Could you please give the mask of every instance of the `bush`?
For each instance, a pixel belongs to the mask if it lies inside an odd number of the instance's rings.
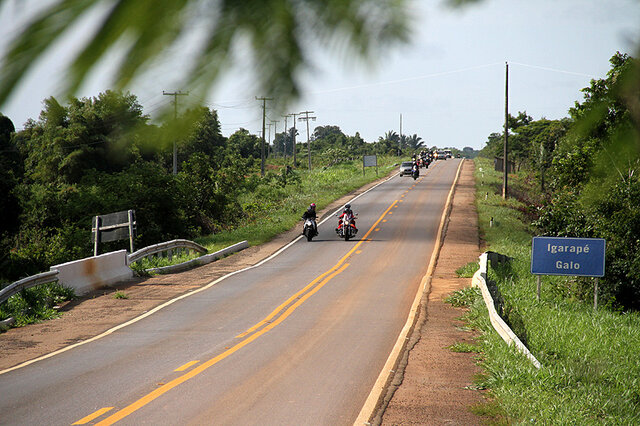
[[[75,298],[74,289],[67,288],[57,283],[51,283],[47,284],[42,284],[32,288],[24,290],[17,294],[11,297],[4,303],[0,305],[0,321],[12,317],[16,320],[15,326],[23,326],[32,323],[38,322],[42,320],[54,318],[59,316],[56,306],[65,301],[71,300]]]

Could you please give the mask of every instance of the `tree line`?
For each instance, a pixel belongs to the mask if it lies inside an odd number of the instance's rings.
[[[136,248],[175,238],[193,238],[230,229],[244,222],[258,219],[251,214],[254,209],[240,205],[237,194],[250,192],[260,185],[285,185],[295,183],[297,171],[291,159],[295,148],[299,164],[306,166],[307,142],[293,144],[296,130],[292,128],[276,135],[274,144],[266,149],[270,156],[268,176],[260,177],[261,138],[242,128],[228,137],[222,136],[217,112],[206,107],[194,107],[173,118],[154,125],[134,94],[108,91],[91,98],[72,98],[64,105],[52,97],[45,100],[39,118],[27,120],[23,130],[17,131],[10,118],[0,114],[0,214],[0,282],[10,281],[46,270],[52,265],[92,255],[90,228],[92,216],[130,209],[136,210],[138,226]],[[383,138],[373,143],[367,143],[358,135],[346,136],[338,126],[317,126],[310,141],[314,165],[330,166],[368,154],[397,154],[397,148]],[[177,145],[178,174],[172,175],[174,141]],[[117,243],[105,243],[104,250],[123,247]]]
[[[610,60],[611,67],[605,78],[591,80],[590,85],[582,90],[585,98],[569,109],[569,117],[556,120],[541,119],[535,120],[524,112],[508,117],[507,126],[509,130],[509,157],[519,169],[525,172],[526,178],[534,188],[523,195],[512,191],[512,195],[524,198],[530,206],[529,214],[536,233],[540,235],[565,237],[602,238],[606,240],[606,271],[600,287],[607,302],[614,309],[640,310],[640,64],[636,58],[618,52]],[[567,297],[590,298],[591,283],[584,279],[568,280],[567,287],[561,290]],[[480,155],[491,157],[502,157],[504,133],[492,133]]]

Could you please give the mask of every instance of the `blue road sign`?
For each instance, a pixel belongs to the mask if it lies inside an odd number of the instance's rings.
[[[534,237],[532,243],[532,250],[531,273],[538,275],[560,275],[600,277],[604,276],[605,264],[605,253],[606,243],[605,239],[587,238]]]

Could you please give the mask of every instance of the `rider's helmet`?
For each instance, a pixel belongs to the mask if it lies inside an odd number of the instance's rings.
[[[315,203],[311,203],[309,207],[311,208],[309,209],[315,210],[316,206],[316,205]]]
[[[350,204],[346,204],[345,207],[345,209],[350,209],[351,207],[351,205]]]

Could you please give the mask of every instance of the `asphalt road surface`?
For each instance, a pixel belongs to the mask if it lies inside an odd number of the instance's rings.
[[[319,225],[320,235],[311,242],[301,238],[259,266],[237,272],[136,322],[98,340],[10,372],[0,375],[0,424],[172,424],[226,424],[295,425],[353,424],[368,396],[404,326],[431,257],[442,212],[460,161],[448,160],[435,162],[418,180],[396,176],[355,199],[351,206],[357,214],[358,235],[351,241],[340,240],[334,232],[337,221],[333,216]]]

